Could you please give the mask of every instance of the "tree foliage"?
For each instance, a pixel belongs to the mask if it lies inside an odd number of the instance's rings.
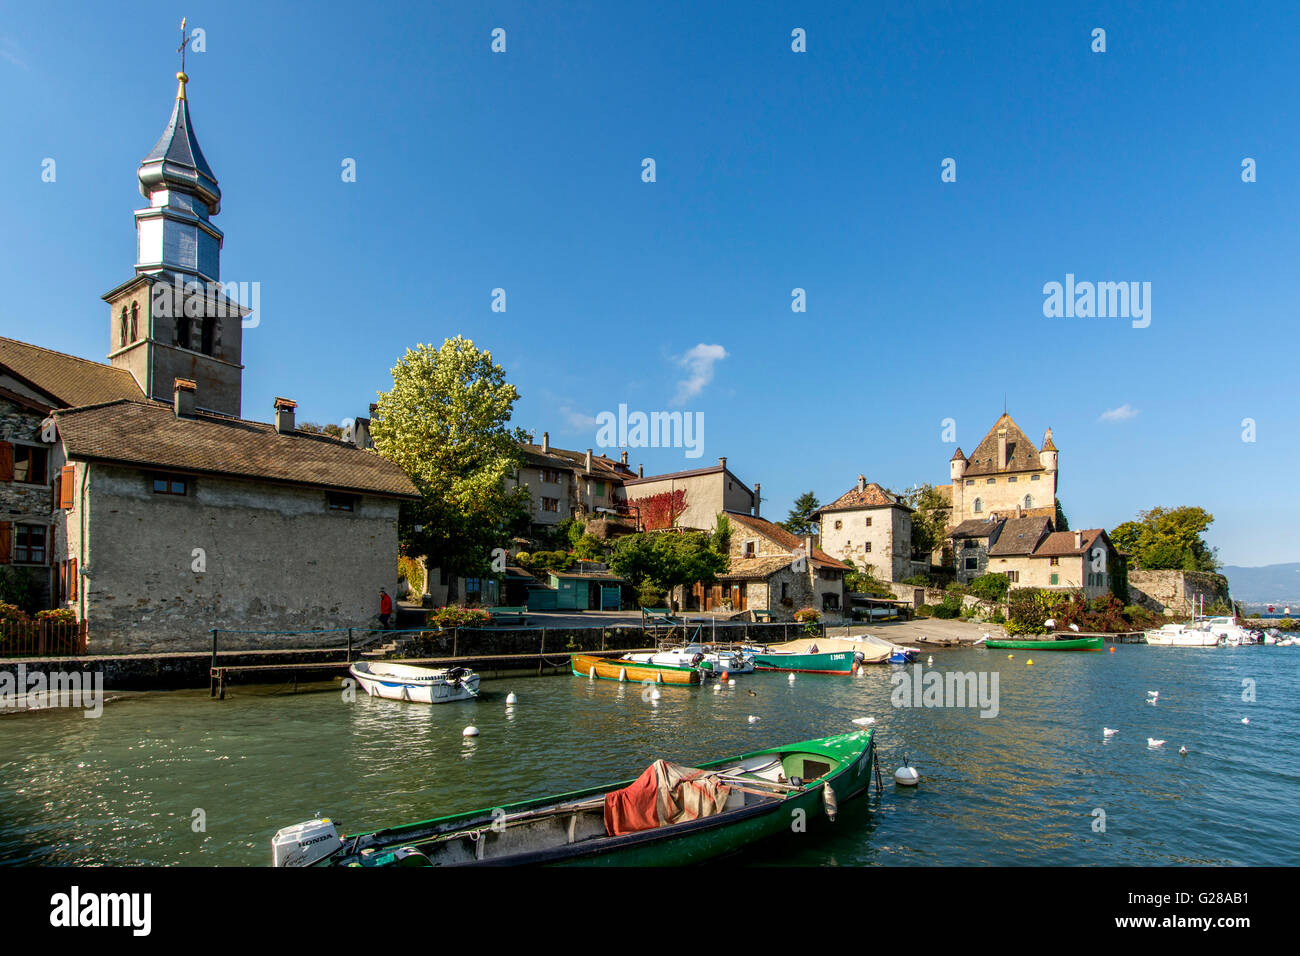
[[[1130,553],[1134,567],[1151,570],[1214,571],[1218,568],[1217,552],[1206,544],[1202,535],[1214,521],[1214,516],[1198,506],[1182,506],[1174,508],[1158,507],[1139,513],[1137,520],[1121,524],[1110,533],[1111,540],[1119,550]]]
[[[491,552],[528,515],[528,493],[526,488],[505,489],[505,481],[516,473],[521,462],[518,444],[526,438],[522,430],[508,427],[512,410],[520,395],[488,352],[477,350],[472,341],[459,337],[447,339],[439,349],[425,343],[407,351],[393,369],[393,388],[380,394],[370,431],[379,454],[400,466],[411,478],[422,498],[404,508],[398,531],[406,554],[427,556],[431,564],[458,574],[482,573],[487,568]]]
[[[978,576],[970,582],[970,592],[984,601],[999,602],[1006,598],[1009,588],[1009,579],[1005,574],[997,573],[988,573]]]
[[[927,557],[943,546],[951,514],[950,501],[930,483],[924,483],[908,489],[900,497],[904,504],[913,509],[912,520],[912,556],[918,558]]]
[[[798,496],[785,521],[780,522],[780,526],[792,533],[801,536],[818,533],[818,524],[813,515],[821,506],[814,492],[810,491]]]
[[[677,520],[686,509],[686,492],[683,488],[672,491],[663,492],[635,500],[635,504],[638,508],[643,529],[648,531],[674,528]]]
[[[1070,530],[1067,516],[1063,509],[1059,498],[1055,498],[1055,512],[1054,529],[1057,531],[1066,531]]]
[[[610,561],[610,568],[638,588],[645,582],[662,593],[678,586],[712,582],[728,566],[728,557],[711,547],[711,536],[703,532],[680,533],[640,533],[623,537],[616,542]]]

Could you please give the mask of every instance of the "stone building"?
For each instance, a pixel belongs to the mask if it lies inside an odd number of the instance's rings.
[[[811,535],[801,539],[778,525],[756,516],[741,512],[727,512],[731,525],[729,566],[713,586],[696,585],[693,595],[695,606],[702,610],[767,611],[776,620],[791,620],[795,612],[804,607],[814,607],[833,619],[844,614],[846,597],[844,576],[850,568],[813,544]]]
[[[912,510],[895,495],[874,482],[869,483],[860,474],[856,485],[814,515],[819,522],[821,547],[841,561],[845,561],[885,582],[899,581],[913,574],[911,526]]]
[[[963,522],[950,530],[948,537],[954,558],[955,580],[966,584],[989,571],[989,549],[996,540],[1006,522],[1005,518],[991,517],[986,519],[974,519]]]
[[[1007,516],[1019,512],[1024,515],[1055,518],[1055,504],[1058,488],[1058,451],[1053,442],[1051,428],[1047,429],[1041,449],[1034,445],[1009,415],[1004,412],[969,457],[959,447],[949,461],[951,485],[939,487],[951,501],[950,525],[955,526],[967,521],[986,518],[992,514]]]
[[[727,467],[727,458],[720,457],[716,466],[647,477],[636,476],[625,480],[624,487],[629,507],[635,507],[639,501],[656,496],[684,492],[684,510],[676,516],[673,526],[679,528],[711,531],[715,528],[718,515],[727,512],[734,512],[759,515],[761,486],[757,485],[752,490],[737,478]]]
[[[221,190],[194,137],[182,73],[169,126],[137,172],[141,192],[150,206],[136,212],[137,256],[134,276],[108,293],[109,364],[105,365],[9,339],[0,342],[0,562],[35,569],[42,580],[42,604],[70,608],[87,624],[91,652],[202,648],[212,628],[302,629],[366,621],[377,611],[379,587],[396,583],[398,507],[416,494],[409,477],[374,451],[362,426],[348,442],[295,429],[295,402],[276,399],[274,425],[241,419],[243,308],[218,285],[221,232],[209,221],[220,209]]]
[[[605,513],[602,509],[623,512],[626,506],[625,481],[636,476],[627,465],[627,452],[622,452],[619,462],[602,455],[593,455],[592,448],[582,452],[557,448],[550,444],[549,433],[544,432],[541,444],[522,444],[524,462],[513,479],[506,484],[508,489],[520,486],[529,487],[531,502],[530,520],[535,529],[553,526],[568,518],[594,516]]]

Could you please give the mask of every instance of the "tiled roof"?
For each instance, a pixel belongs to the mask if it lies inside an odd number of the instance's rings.
[[[545,452],[540,445],[524,443],[520,445],[526,463],[536,468],[575,469],[586,475],[586,451],[580,451],[561,449],[552,446]],[[624,481],[633,476],[633,472],[617,460],[611,459],[603,455],[593,455],[592,475],[609,480]]]
[[[129,371],[0,336],[0,363],[18,377],[51,396],[62,407],[88,405],[124,399],[143,400],[145,396]]]
[[[657,475],[646,476],[642,478],[634,477],[627,479],[624,484],[630,487],[641,484],[713,474],[727,473],[743,490],[752,494],[752,490],[737,478],[726,466],[720,464],[709,467]]]
[[[1089,529],[1082,531],[1082,543],[1080,547],[1075,546],[1075,531],[1066,531],[1054,532],[1046,536],[1040,545],[1033,553],[1033,557],[1047,557],[1083,554],[1091,550],[1099,537],[1105,534],[1104,529]]]
[[[55,422],[70,459],[111,462],[148,468],[308,486],[394,497],[417,497],[415,486],[399,467],[374,453],[323,435],[299,431],[281,436],[271,424],[201,414],[179,419],[168,404],[142,401],[119,401],[55,412]]]
[[[792,565],[793,557],[771,556],[761,556],[750,558],[732,558],[727,571],[717,576],[720,581],[764,579],[779,571]]]
[[[1049,518],[1039,516],[1008,518],[995,542],[989,547],[989,555],[996,556],[1027,555],[1032,553],[1044,536],[1051,531],[1052,523]]]
[[[836,511],[889,506],[908,507],[899,501],[898,496],[894,495],[875,482],[866,483],[864,490],[859,490],[856,485],[834,501],[820,509],[821,512]]]
[[[970,519],[962,522],[949,531],[948,536],[954,538],[965,538],[992,537],[1007,519]]]
[[[765,537],[792,552],[804,546],[804,540],[775,523],[751,515],[727,511],[727,518]],[[813,563],[849,571],[849,566],[837,560],[814,545],[812,552]],[[733,563],[738,560],[757,560],[755,559],[733,559]]]
[[[1020,472],[1041,470],[1042,466],[1039,457],[1039,451],[1009,415],[1004,413],[997,421],[967,460],[966,476],[990,475],[1008,472]],[[1002,469],[997,468],[998,445],[998,430],[1006,427],[1007,453],[1007,466]]]

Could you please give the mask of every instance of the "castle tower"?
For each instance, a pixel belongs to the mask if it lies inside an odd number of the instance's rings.
[[[130,370],[146,397],[171,403],[176,378],[196,382],[195,408],[239,417],[241,407],[243,318],[251,312],[226,293],[220,284],[220,252],[224,236],[209,218],[220,212],[221,190],[195,136],[186,94],[187,75],[181,70],[172,115],[160,139],[138,167],[139,190],[149,205],[134,212],[137,237],[135,276],[102,296],[110,306],[110,364]]]

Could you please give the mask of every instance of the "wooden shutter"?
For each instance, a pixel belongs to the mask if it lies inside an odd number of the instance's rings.
[[[9,564],[11,560],[12,546],[12,523],[7,521],[0,521],[0,564]]]
[[[14,452],[12,443],[6,442],[0,442],[0,481],[13,481],[13,476]]]
[[[68,583],[67,587],[68,593],[68,602],[76,602],[78,598],[78,587],[79,581],[77,569],[77,558],[72,558],[69,562]]]
[[[59,483],[58,508],[63,509],[71,509],[74,504],[74,489],[75,465],[66,465],[60,470]]]

